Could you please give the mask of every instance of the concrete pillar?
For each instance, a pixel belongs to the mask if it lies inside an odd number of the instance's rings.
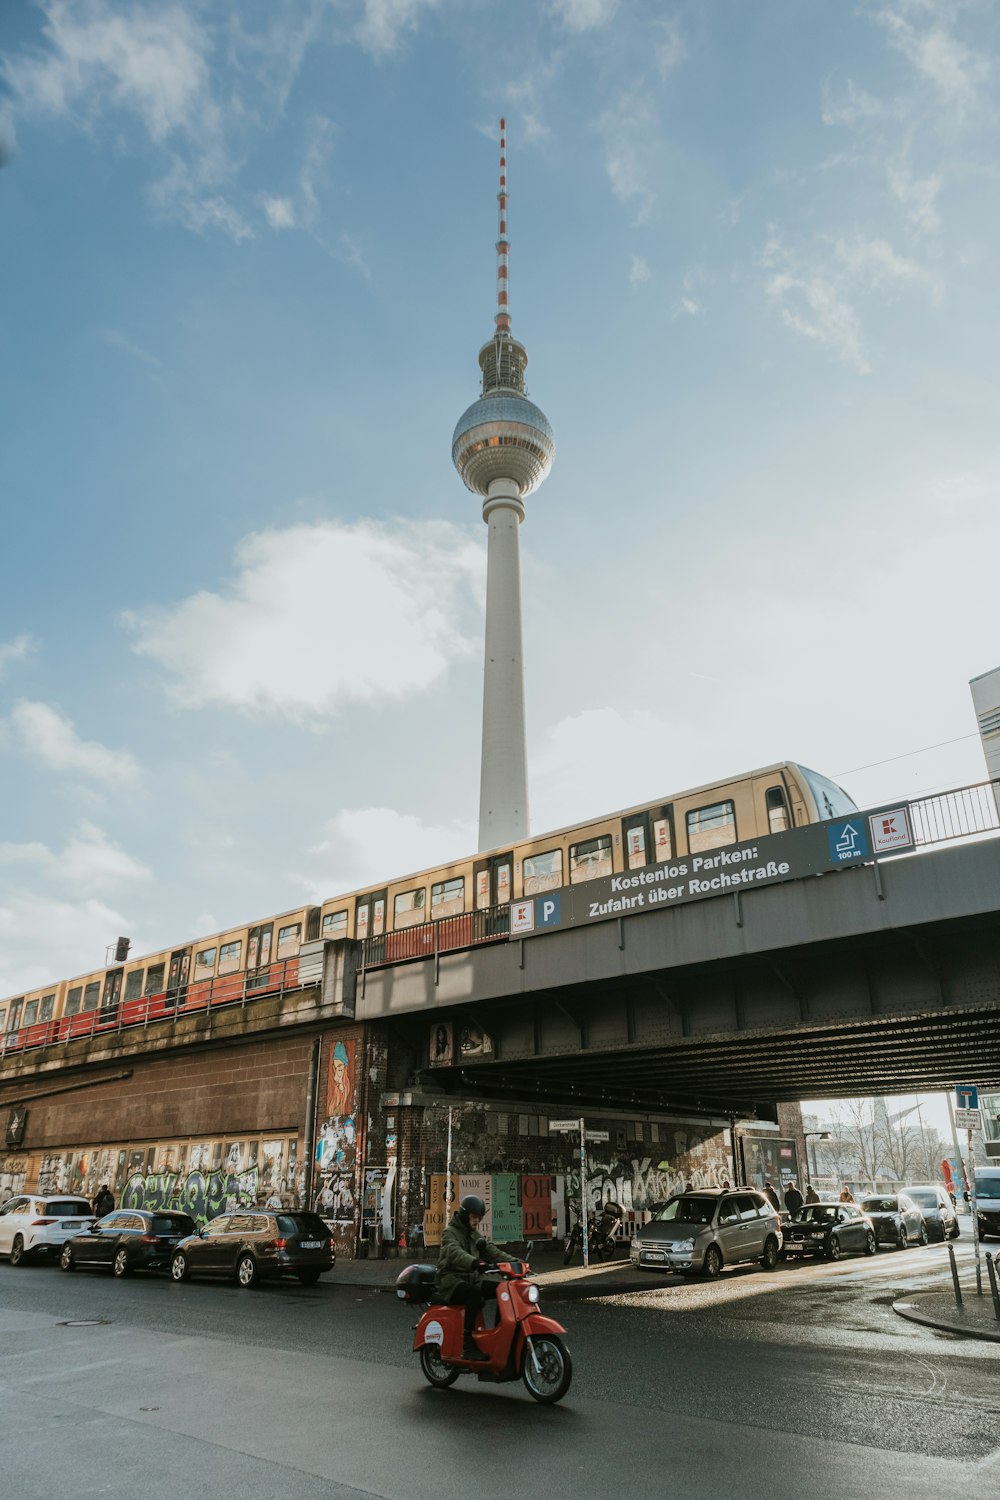
[[[479,850],[496,849],[527,837],[529,829],[519,553],[519,527],[525,512],[518,485],[512,480],[492,480],[483,507],[483,517],[489,528],[479,838]]]

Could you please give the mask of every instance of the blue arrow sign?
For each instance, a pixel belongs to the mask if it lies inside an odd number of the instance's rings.
[[[827,828],[831,862],[836,865],[861,861],[867,856],[869,852],[863,817],[858,816],[847,821],[835,823]]]

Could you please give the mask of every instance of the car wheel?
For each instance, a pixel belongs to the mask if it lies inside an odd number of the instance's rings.
[[[908,1235],[905,1225],[901,1225],[898,1230],[896,1242],[896,1248],[899,1250],[905,1250],[908,1245]]]
[[[919,1242],[920,1246],[926,1246],[928,1243],[928,1234],[926,1224],[922,1224],[919,1235]]]
[[[960,1226],[956,1220],[953,1231],[950,1236],[951,1239],[956,1240],[960,1237],[961,1231]]]
[[[839,1261],[842,1253],[840,1241],[834,1234],[830,1239],[826,1254],[828,1260],[835,1261]]]
[[[189,1275],[189,1268],[186,1256],[183,1252],[176,1252],[171,1261],[170,1268],[171,1279],[176,1282],[182,1282],[187,1280]]]
[[[303,1285],[312,1286],[318,1283],[321,1273],[319,1270],[313,1269],[299,1271],[297,1274],[299,1280]]]
[[[251,1254],[242,1254],[236,1264],[235,1275],[236,1281],[242,1288],[253,1288],[259,1282],[259,1274],[256,1262]]]
[[[75,1271],[77,1267],[74,1259],[72,1250],[70,1244],[66,1243],[63,1248],[60,1259],[61,1268],[66,1271]]]
[[[763,1256],[761,1258],[760,1263],[763,1268],[768,1271],[773,1271],[777,1267],[779,1256],[779,1252],[777,1242],[773,1237],[769,1237],[765,1243]]]
[[[710,1279],[718,1278],[722,1268],[722,1258],[718,1247],[713,1244],[709,1246],[705,1253],[703,1264],[703,1274]]]
[[[131,1267],[127,1250],[123,1247],[118,1249],[114,1257],[113,1264],[113,1275],[118,1278],[123,1278],[131,1274]]]
[[[22,1235],[16,1235],[13,1241],[9,1257],[9,1262],[12,1267],[16,1267],[22,1265],[26,1258],[23,1239]]]
[[[869,1231],[866,1238],[865,1249],[865,1253],[870,1256],[876,1255],[877,1249],[877,1241],[874,1232]]]

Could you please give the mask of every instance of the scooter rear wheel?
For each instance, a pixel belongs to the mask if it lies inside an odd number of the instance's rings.
[[[572,1379],[572,1364],[569,1352],[562,1340],[554,1335],[533,1335],[530,1344],[526,1343],[523,1356],[522,1377],[529,1394],[541,1404],[553,1404],[561,1400],[568,1390]]]
[[[434,1344],[424,1344],[419,1351],[421,1370],[428,1382],[436,1388],[448,1388],[458,1379],[461,1372],[457,1369],[446,1364],[441,1359],[439,1347]]]

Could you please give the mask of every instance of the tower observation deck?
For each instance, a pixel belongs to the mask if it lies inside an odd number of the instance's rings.
[[[508,277],[506,142],[505,121],[501,119],[499,213],[497,249],[497,306],[494,336],[480,348],[481,394],[460,418],[453,436],[452,459],[466,486],[483,499],[482,513],[489,530],[479,837],[479,850],[498,849],[528,835],[529,827],[520,586],[519,527],[525,516],[525,498],[545,480],[555,455],[554,435],[545,414],[525,394],[526,349],[511,334]]]

